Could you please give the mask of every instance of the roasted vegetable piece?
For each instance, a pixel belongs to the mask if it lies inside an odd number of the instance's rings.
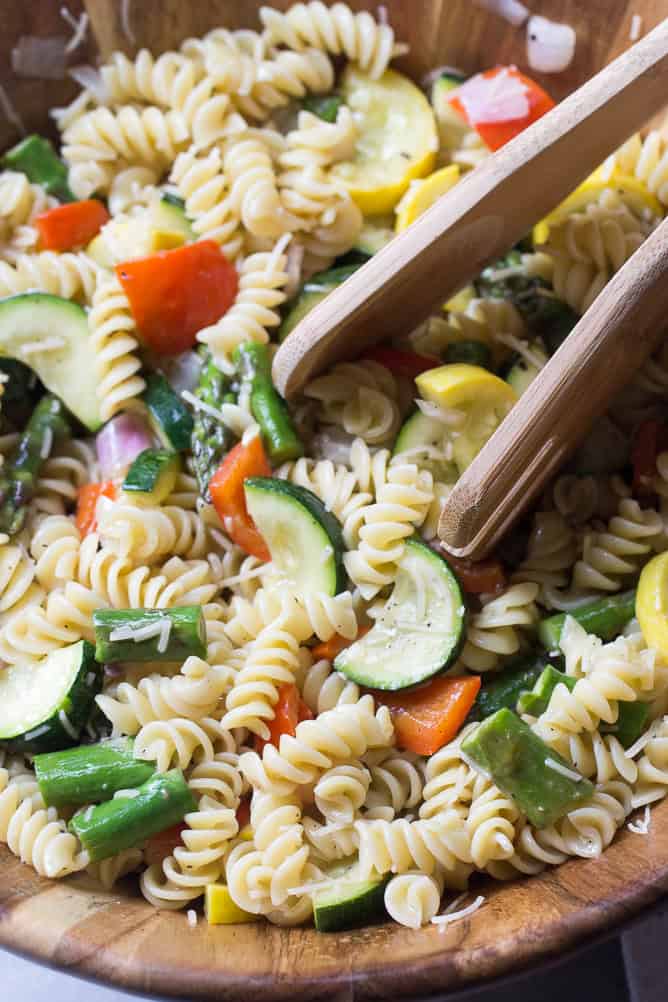
[[[563,683],[570,691],[574,688],[577,681],[576,677],[568,675],[548,665],[536,681],[531,691],[522,692],[517,702],[517,712],[522,714],[526,713],[536,717],[546,711],[553,692],[558,684]],[[616,736],[624,747],[630,746],[640,736],[649,712],[647,704],[638,702],[619,702],[617,722],[605,727],[605,732]]]
[[[43,390],[35,373],[27,366],[16,360],[7,358],[0,360],[0,374],[4,374],[7,378],[3,385],[2,400],[2,417],[7,419],[16,428],[23,427],[30,416],[36,402]]]
[[[636,591],[632,590],[591,602],[574,609],[569,612],[554,615],[542,620],[538,627],[538,636],[540,641],[547,650],[552,651],[558,650],[562,631],[567,615],[575,619],[587,632],[592,633],[604,640],[612,640],[635,615]]]
[[[238,346],[234,354],[234,360],[241,382],[240,395],[249,394],[251,411],[260,428],[261,434],[270,459],[274,465],[303,456],[304,450],[285,402],[274,387],[271,372],[271,363],[267,345],[252,342],[248,342]]]
[[[34,761],[35,771],[40,790],[47,806],[77,806],[111,799],[117,790],[134,788],[145,782],[155,772],[153,763],[134,758],[133,741],[130,737],[121,737],[90,745],[36,755]]]
[[[42,465],[49,455],[53,444],[71,434],[64,406],[57,397],[47,394],[38,403],[7,464],[0,475],[0,531],[12,536],[20,530],[24,523],[28,504],[34,495],[37,479]]]
[[[25,174],[31,182],[39,184],[51,195],[63,202],[75,201],[67,181],[67,167],[57,156],[50,142],[41,136],[34,134],[24,139],[5,154],[2,159],[2,167]]]
[[[536,681],[548,664],[546,658],[535,655],[530,655],[515,660],[494,678],[490,679],[485,678],[467,718],[469,722],[485,719],[504,707],[514,710],[521,693],[531,689]]]
[[[302,101],[302,105],[303,109],[312,113],[327,122],[332,123],[336,121],[339,109],[343,104],[343,100],[341,96],[335,93],[328,94],[315,94],[307,95]]]
[[[230,429],[210,413],[203,409],[197,409],[194,416],[194,424],[191,441],[194,468],[202,497],[210,502],[209,483],[213,475],[219,467],[225,455],[234,443],[234,437]],[[207,351],[195,395],[205,406],[219,409],[222,403],[235,400],[228,377],[220,371],[211,358]]]
[[[480,724],[462,743],[462,750],[472,765],[491,778],[501,791],[512,797],[531,823],[540,828],[549,826],[578,804],[590,798],[594,792],[593,784],[577,773],[569,764],[538,737],[528,725],[509,709],[503,708]]]
[[[191,655],[206,657],[206,626],[201,606],[192,605],[161,609],[98,609],[93,614],[96,641],[95,656],[99,663],[110,663],[128,661],[181,661]]]
[[[78,836],[93,862],[107,858],[123,850],[140,844],[153,835],[180,822],[187,813],[196,810],[196,801],[180,770],[174,769],[165,773],[152,775],[147,781],[137,788],[135,796],[115,798],[95,807],[89,807],[74,815],[68,826],[70,831]]]

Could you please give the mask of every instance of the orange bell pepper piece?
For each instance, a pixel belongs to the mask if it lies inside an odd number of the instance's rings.
[[[376,702],[388,706],[392,716],[397,742],[399,746],[420,755],[432,755],[455,737],[464,722],[480,688],[481,682],[479,676],[466,676],[460,677],[438,676],[425,685],[408,691],[389,693],[372,690]]]

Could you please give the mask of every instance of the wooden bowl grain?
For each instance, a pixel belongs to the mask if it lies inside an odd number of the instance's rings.
[[[202,919],[191,929],[184,914],[152,910],[129,881],[106,893],[83,874],[58,883],[43,880],[0,845],[0,944],[79,973],[139,991],[221,1000],[252,997],[257,1002],[299,999],[398,999],[440,992],[514,970],[562,952],[615,927],[662,896],[668,887],[668,802],[654,808],[649,836],[641,837],[624,830],[599,860],[574,860],[534,878],[507,884],[479,881],[486,905],[472,916],[442,931],[433,926],[415,932],[389,923],[338,935],[319,935],[312,928],[280,929],[264,923],[210,928]],[[411,54],[403,60],[404,68],[418,79],[434,65],[451,64],[469,71],[498,62],[514,62],[525,69],[524,33],[466,0],[385,0],[389,15],[399,37],[411,42]],[[256,26],[256,0],[133,0],[129,12],[137,46],[131,47],[121,25],[120,0],[85,0],[93,30],[77,61],[90,61],[119,47],[131,52],[142,44],[160,52],[187,36],[218,26]],[[574,25],[578,39],[575,61],[565,74],[540,79],[556,98],[566,94],[628,45],[632,16],[641,15],[644,32],[668,15],[668,0],[531,0],[531,11]],[[48,109],[71,98],[76,90],[69,81],[16,80],[11,76],[9,54],[20,35],[63,33],[59,0],[36,0],[22,4],[2,0],[2,32],[0,36],[0,79],[29,130],[48,128]],[[0,148],[18,139],[14,125],[0,121]],[[354,8],[376,9],[376,4],[348,0]],[[81,10],[80,0],[68,0],[73,14]],[[286,8],[290,0],[274,0],[274,6]]]

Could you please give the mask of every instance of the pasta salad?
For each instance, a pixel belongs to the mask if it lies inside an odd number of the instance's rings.
[[[316,376],[298,399],[283,401],[272,384],[272,354],[306,313],[485,159],[554,105],[547,92],[512,65],[466,77],[447,69],[422,88],[391,64],[407,50],[387,22],[338,4],[308,2],[282,12],[263,6],[258,30],[219,28],[161,55],[114,53],[69,107],[54,110],[61,148],[31,135],[3,155],[0,186],[0,840],[45,878],[87,870],[106,888],[132,873],[155,908],[203,908],[211,924],[258,920],[335,931],[388,916],[409,927],[453,920],[452,902],[484,874],[503,880],[604,851],[635,809],[646,809],[633,831],[647,831],[650,808],[668,789],[668,355],[662,346],[590,433],[533,512],[485,562],[456,561],[438,543],[438,518],[454,484],[599,293],[663,217],[668,203],[668,147],[659,133],[633,137],[501,260],[493,263],[417,329]]]

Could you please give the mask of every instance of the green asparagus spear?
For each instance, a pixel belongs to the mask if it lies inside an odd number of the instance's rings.
[[[39,184],[49,193],[65,203],[76,200],[67,183],[67,170],[64,163],[57,156],[50,142],[41,136],[34,134],[28,136],[6,153],[2,159],[2,165],[7,168],[25,174],[31,182]]]
[[[53,443],[71,434],[64,406],[57,397],[47,394],[37,404],[19,441],[0,477],[0,531],[13,535],[21,529],[24,523],[28,503],[32,499],[41,466],[49,456]]]
[[[558,684],[563,684],[572,691],[577,681],[576,677],[568,675],[548,665],[536,681],[532,689],[521,693],[517,702],[517,712],[522,714],[526,713],[538,718],[547,709],[553,692]],[[625,748],[631,746],[642,732],[648,715],[648,704],[639,702],[620,702],[618,704],[618,716],[614,724],[605,727],[606,733],[614,734]]]
[[[632,590],[588,603],[572,610],[568,613],[563,613],[551,616],[541,621],[538,627],[538,636],[540,641],[548,651],[558,651],[562,630],[567,616],[571,616],[589,632],[607,641],[613,639],[635,615],[635,591]]]
[[[490,777],[500,790],[513,798],[532,824],[540,828],[549,826],[579,803],[590,798],[595,790],[591,782],[580,775],[560,756],[547,745],[511,710],[503,708],[480,724],[462,743],[462,750],[474,767]]]
[[[128,661],[175,661],[182,660],[191,655],[206,657],[206,626],[201,606],[192,605],[162,609],[130,609],[122,610],[100,609],[93,612],[96,641],[95,655],[98,662],[105,663]]]
[[[196,802],[180,770],[174,769],[162,774],[155,774],[137,788],[134,796],[115,798],[95,807],[89,807],[73,816],[68,826],[70,831],[77,835],[93,862],[107,858],[123,850],[137,845],[153,835],[182,821],[185,814],[196,809]]]
[[[516,659],[494,678],[490,680],[483,679],[483,683],[467,718],[467,722],[478,721],[490,716],[503,707],[514,710],[521,693],[531,688],[549,663],[544,656],[530,655]]]
[[[335,93],[328,94],[314,94],[306,96],[302,101],[302,107],[327,122],[332,123],[336,121],[339,108],[343,105],[343,100],[341,96]]]
[[[222,460],[234,443],[232,432],[215,417],[204,410],[197,410],[194,419],[194,428],[192,434],[192,451],[194,468],[202,497],[210,501],[208,486],[213,474],[219,466]],[[231,391],[229,378],[218,369],[208,352],[204,362],[195,395],[206,405],[217,408],[228,399]]]
[[[20,362],[13,359],[8,358],[0,360],[0,372],[7,376],[2,397],[2,416],[16,428],[23,428],[28,420],[33,409],[43,390],[35,373],[27,366]]]
[[[50,752],[36,755],[34,759],[34,768],[41,793],[47,806],[77,806],[111,799],[117,790],[139,787],[155,772],[153,763],[133,758],[133,739],[125,737],[101,742],[97,744],[80,746],[63,751]]]
[[[260,428],[263,440],[273,464],[278,465],[288,460],[295,459],[303,455],[303,446],[296,431],[287,407],[273,385],[269,353],[266,345],[253,342],[248,342],[238,346],[234,354],[234,359],[241,382],[240,394],[249,391],[251,411]]]

